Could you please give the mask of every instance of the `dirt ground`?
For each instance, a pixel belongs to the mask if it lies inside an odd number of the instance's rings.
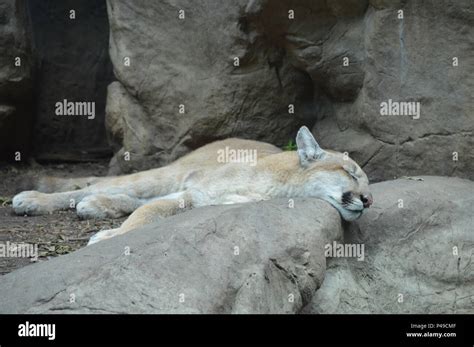
[[[25,243],[38,245],[38,261],[43,261],[53,257],[68,253],[85,246],[90,236],[100,230],[118,227],[126,219],[86,220],[79,220],[74,211],[61,211],[42,216],[18,216],[14,214],[11,205],[11,199],[17,192],[21,181],[27,175],[47,175],[61,177],[106,176],[108,161],[89,163],[71,163],[40,165],[36,164],[30,165],[23,164],[19,165],[0,163],[0,244],[5,244]],[[5,257],[0,257],[0,275],[2,275],[29,264],[33,261],[29,258]]]

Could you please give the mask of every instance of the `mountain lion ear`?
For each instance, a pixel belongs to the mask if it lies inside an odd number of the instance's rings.
[[[300,161],[301,166],[305,166],[314,161],[319,160],[324,158],[326,154],[320,147],[309,130],[306,126],[302,126],[298,132],[296,137],[297,151]]]

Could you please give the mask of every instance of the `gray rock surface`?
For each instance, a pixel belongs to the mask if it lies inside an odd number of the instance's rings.
[[[0,3],[0,140],[0,159],[14,160],[15,152],[20,152],[23,159],[28,154],[32,127],[33,75],[33,65],[32,50],[30,38],[31,30],[24,1],[5,0]]]
[[[329,55],[340,57],[346,55],[355,63],[350,69],[339,66],[338,70],[330,71],[328,78],[334,86],[326,94],[331,100],[321,113],[313,130],[322,145],[342,151],[347,151],[361,164],[372,181],[384,180],[402,176],[427,174],[447,176],[456,176],[474,179],[474,135],[474,85],[471,76],[474,71],[474,57],[467,52],[474,50],[474,12],[471,1],[441,2],[434,1],[420,2],[372,1],[363,18],[336,25],[321,49]],[[420,119],[408,116],[380,116],[380,103],[389,101],[411,101],[420,102]],[[344,90],[348,85],[358,89],[352,100],[338,97],[331,90]],[[345,68],[351,83],[338,80]],[[458,57],[459,66],[453,66],[453,57]],[[403,10],[403,19],[398,18],[398,10]],[[458,152],[458,160],[453,160],[453,152]],[[320,63],[315,63],[315,68],[319,70]],[[365,78],[357,79],[363,73]]]
[[[474,182],[456,178],[420,176],[424,181],[402,179],[370,185],[375,203],[350,230],[345,230],[344,243],[363,244],[365,249],[365,258],[362,262],[354,258],[329,258],[324,282],[304,311],[310,313],[474,313],[474,234],[473,229]]]
[[[246,17],[247,0],[229,1],[211,0],[202,2],[184,1],[131,2],[124,0],[107,1],[111,34],[110,43],[110,54],[116,76],[122,86],[114,85],[109,88],[108,103],[107,124],[122,124],[124,130],[109,129],[115,147],[124,147],[116,156],[112,166],[112,172],[124,172],[163,165],[196,148],[215,140],[234,136],[262,140],[282,145],[291,140],[301,124],[311,124],[314,114],[312,104],[312,83],[308,75],[292,66],[283,48],[275,42],[267,41],[264,35],[252,29]],[[130,105],[129,109],[123,108],[123,113],[114,111],[116,105]],[[295,114],[289,114],[288,104],[294,104]],[[130,161],[124,160],[123,152],[131,152]],[[179,10],[184,10],[185,20],[179,20]],[[118,132],[123,134],[123,140],[112,135]],[[132,123],[126,122],[129,117],[140,120]],[[239,66],[234,66],[234,58],[239,58]],[[180,105],[184,105],[184,113],[180,113]]]
[[[324,201],[309,199],[295,200],[295,208],[289,209],[286,199],[250,204],[218,206],[195,209],[132,232],[48,261],[22,268],[2,277],[0,283],[0,313],[300,313],[474,313],[474,271],[472,263],[474,244],[472,207],[474,203],[474,182],[465,179],[423,176],[422,180],[402,179],[374,184],[372,188],[375,203],[358,222],[346,225],[344,234],[337,211]],[[363,260],[352,257],[325,257],[325,245],[343,241],[347,244],[364,244]]]
[[[313,294],[323,281],[326,261],[322,245],[342,237],[341,221],[337,211],[324,201],[313,199],[296,199],[292,209],[286,199],[250,204],[218,206],[195,209],[132,232],[48,261],[28,266],[3,276],[0,282],[0,313],[296,313],[310,301]]]
[[[124,172],[162,165],[197,147],[216,139],[232,136],[264,140],[280,146],[290,140],[301,123],[310,126],[323,147],[349,152],[363,166],[372,182],[413,174],[428,174],[474,178],[474,115],[473,81],[474,57],[470,53],[474,48],[474,13],[470,0],[452,2],[424,1],[284,0],[280,1],[258,0],[211,0],[198,3],[184,0],[147,3],[110,0],[108,6],[111,34],[111,57],[120,85],[110,86],[108,102],[109,133],[117,153],[110,172]],[[420,102],[420,119],[408,116],[381,116],[380,104],[389,100]],[[240,57],[241,67],[233,67],[233,57]],[[295,104],[295,115],[288,115],[289,103]],[[178,20],[179,9],[185,10],[185,20]],[[131,161],[124,161],[124,152],[131,152]],[[123,114],[114,111],[117,105],[123,105]],[[179,104],[185,105],[185,114],[179,114]],[[458,57],[459,66],[453,66],[453,57]],[[294,11],[294,19],[288,19],[290,9]],[[130,66],[123,65],[126,57],[130,58]],[[399,20],[399,10],[403,10],[403,18]],[[343,65],[344,58],[348,58],[348,66]],[[454,151],[459,157],[453,161]]]

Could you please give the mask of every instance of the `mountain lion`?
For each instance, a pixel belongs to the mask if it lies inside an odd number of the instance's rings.
[[[38,191],[25,191],[13,197],[13,210],[20,215],[37,215],[75,207],[79,218],[116,218],[131,214],[120,228],[100,231],[89,240],[90,244],[124,233],[158,219],[172,215],[189,208],[211,205],[240,203],[278,198],[315,197],[327,201],[338,210],[343,219],[350,221],[357,219],[373,202],[368,187],[368,178],[359,166],[348,157],[338,152],[321,149],[307,127],[302,127],[296,136],[297,151],[282,151],[273,145],[261,142],[233,138],[208,144],[181,158],[168,166],[123,176],[111,177],[95,177],[68,179],[45,177],[38,182]]]

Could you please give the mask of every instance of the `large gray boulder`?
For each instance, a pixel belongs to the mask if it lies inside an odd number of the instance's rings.
[[[169,1],[132,2],[124,0],[107,1],[110,26],[110,55],[118,82],[109,87],[106,113],[109,135],[115,148],[119,149],[114,159],[111,172],[127,172],[166,164],[191,150],[215,140],[234,136],[262,140],[282,145],[290,140],[301,124],[310,123],[313,118],[312,97],[312,83],[308,76],[291,65],[284,49],[273,42],[267,42],[249,27],[246,16],[247,0],[229,1],[213,0],[198,2],[185,0]],[[289,104],[294,104],[295,113],[289,113]],[[184,19],[179,19],[180,10],[184,11]],[[239,66],[234,66],[235,58],[239,58]],[[126,152],[130,153],[129,161]]]
[[[123,0],[110,0],[107,5],[111,32],[110,53],[118,82],[110,86],[107,104],[108,132],[116,151],[111,172],[117,173],[166,164],[187,152],[212,140],[233,136],[269,141],[277,145],[287,143],[302,122],[311,127],[323,147],[349,152],[363,167],[373,182],[413,174],[428,174],[474,178],[473,127],[474,102],[473,91],[474,56],[470,53],[474,47],[474,16],[471,0],[464,0],[448,3],[436,1],[290,0],[234,0],[134,2]],[[381,104],[390,100],[397,102],[420,102],[420,117],[381,115]],[[288,104],[295,104],[295,114],[288,114]],[[233,57],[240,57],[240,67],[233,66]],[[184,10],[185,20],[178,19],[179,10]],[[180,104],[185,105],[185,114],[178,113]],[[130,58],[130,67],[125,64],[126,58]],[[459,66],[453,66],[455,57]]]
[[[0,313],[294,313],[310,302],[312,296],[323,280],[325,269],[324,244],[342,238],[341,221],[337,211],[326,202],[314,199],[296,199],[294,203],[285,199],[249,204],[220,206],[195,209],[132,232],[91,246],[55,259],[25,267],[2,277],[0,283]]]
[[[343,235],[340,218],[335,209],[323,201],[310,199],[297,199],[293,209],[286,199],[249,204],[218,206],[195,209],[148,226],[52,260],[28,266],[3,276],[0,282],[0,313],[299,313],[474,313],[474,273],[471,259],[474,248],[472,207],[474,203],[474,183],[465,179],[424,176],[422,180],[402,179],[371,185],[375,203],[357,223],[347,224]],[[346,245],[364,245],[363,257],[325,257],[326,245],[342,244],[343,240]]]
[[[352,244],[363,244],[365,251],[364,261],[359,261],[355,258],[328,258],[328,267],[323,284],[313,297],[311,304],[303,310],[308,313],[474,313],[474,268],[472,261],[474,250],[473,214],[474,196],[474,182],[456,178],[420,176],[421,180],[400,179],[371,185],[375,203],[366,214],[345,233],[344,242]]]

